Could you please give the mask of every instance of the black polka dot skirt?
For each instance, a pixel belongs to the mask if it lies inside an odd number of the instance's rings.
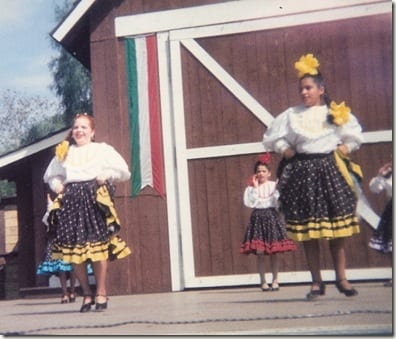
[[[275,208],[267,208],[263,209],[253,209],[240,249],[240,254],[264,254],[269,255],[277,253],[292,251],[296,249],[296,244],[290,239],[288,239],[284,222],[279,213]]]
[[[278,187],[280,195],[281,210],[285,217],[287,233],[290,238],[297,241],[324,238],[330,239],[350,236],[360,233],[360,230],[357,217],[355,213],[357,201],[356,196],[338,169],[333,152],[329,154],[298,154],[283,168],[280,178]]]
[[[61,200],[60,208],[50,213],[55,213],[55,218],[56,240],[53,249],[52,257],[55,259],[61,258],[63,261],[77,264],[82,263],[88,260],[92,261],[113,260],[122,258],[132,253],[125,242],[117,235],[112,235],[109,231],[105,214],[96,201],[96,191],[98,188],[98,183],[94,180],[67,184]],[[110,190],[114,192],[114,187]]]
[[[373,233],[373,235],[370,239],[369,243],[369,247],[373,248],[379,252],[386,254],[387,253],[392,253],[392,247],[393,231],[392,232],[393,225],[393,208],[392,197],[386,205],[381,215],[381,218],[377,228]]]

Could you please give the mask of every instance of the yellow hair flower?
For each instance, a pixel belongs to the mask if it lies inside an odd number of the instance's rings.
[[[306,74],[315,75],[319,74],[318,73],[318,67],[320,66],[319,61],[312,55],[314,54],[306,54],[305,56],[301,56],[299,60],[300,61],[295,62],[294,68],[298,71],[298,77],[300,78]]]
[[[333,100],[330,104],[329,114],[330,122],[338,126],[340,126],[348,122],[350,118],[350,113],[351,111],[349,107],[345,105],[345,101],[341,102],[338,106]]]
[[[70,141],[64,140],[56,146],[55,152],[56,156],[57,157],[59,161],[63,161],[65,158],[67,154],[69,146],[69,142]]]

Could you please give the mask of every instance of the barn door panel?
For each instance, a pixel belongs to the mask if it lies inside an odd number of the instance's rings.
[[[174,107],[175,123],[175,138],[178,175],[183,261],[185,287],[210,286],[229,284],[255,282],[255,277],[248,274],[256,269],[252,257],[247,260],[239,254],[239,248],[249,211],[243,205],[241,197],[247,178],[251,173],[255,155],[264,149],[259,141],[262,136],[264,124],[268,124],[274,117],[244,88],[192,39],[187,41],[171,41],[172,80],[183,84],[183,97],[180,91],[173,90],[173,100],[178,102]]]

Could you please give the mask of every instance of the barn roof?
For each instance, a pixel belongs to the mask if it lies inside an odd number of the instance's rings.
[[[14,166],[20,161],[30,156],[52,147],[61,141],[65,139],[68,129],[67,129],[47,137],[36,142],[1,156],[0,157],[0,179],[9,179],[13,174],[14,170]]]
[[[70,12],[65,17],[51,33],[50,35],[87,68],[90,69],[90,54],[89,43],[90,36],[88,11],[97,0],[77,0]]]

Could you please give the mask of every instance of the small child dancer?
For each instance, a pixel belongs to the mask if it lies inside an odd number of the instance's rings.
[[[76,279],[72,264],[64,262],[62,259],[52,259],[52,251],[55,240],[55,230],[50,227],[48,220],[51,208],[54,203],[49,194],[47,194],[47,209],[41,221],[45,224],[48,237],[48,240],[43,260],[40,263],[36,271],[36,275],[43,275],[49,277],[53,275],[59,276],[62,292],[61,304],[71,303],[75,302],[77,294],[76,291]],[[93,270],[90,263],[87,268],[87,272],[89,275],[93,275]],[[68,293],[67,282],[70,278],[70,293]]]
[[[45,224],[48,237],[48,240],[45,253],[45,256],[43,260],[39,265],[36,272],[37,275],[42,275],[50,277],[54,274],[54,275],[58,276],[61,284],[62,294],[61,303],[63,304],[71,302],[75,302],[76,296],[75,289],[76,281],[72,265],[64,262],[60,259],[53,260],[51,257],[52,253],[52,249],[55,239],[52,229],[51,233],[50,230],[48,220],[50,210],[53,202],[49,194],[47,194],[47,209],[41,221]],[[70,277],[70,295],[68,292],[67,281]]]
[[[278,210],[278,203],[279,193],[276,186],[277,182],[270,180],[271,174],[269,163],[271,154],[267,153],[260,156],[254,167],[254,174],[250,179],[249,183],[244,192],[244,203],[246,207],[253,208],[240,250],[240,254],[255,254],[257,257],[257,265],[260,278],[261,289],[264,291],[279,291],[278,274],[278,260],[277,253],[292,251],[296,249],[295,243],[287,237],[285,224]],[[272,282],[271,287],[267,284],[265,276],[265,255],[270,257],[272,272]]]
[[[392,258],[392,252],[393,224],[392,219],[393,213],[392,190],[392,162],[388,162],[379,169],[377,176],[371,179],[369,183],[369,187],[372,192],[378,194],[385,191],[388,200],[385,207],[382,212],[380,221],[369,242],[369,247],[381,253],[388,255]],[[390,287],[393,285],[392,279],[384,283],[384,286]]]

